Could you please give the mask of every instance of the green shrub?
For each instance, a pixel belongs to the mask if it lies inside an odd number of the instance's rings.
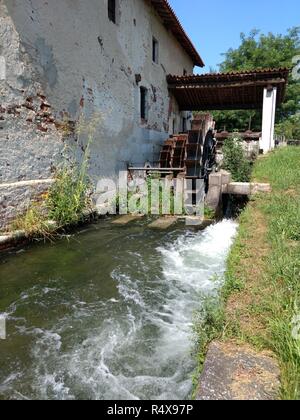
[[[232,136],[225,140],[223,147],[224,160],[223,164],[223,168],[230,172],[231,172],[233,180],[237,182],[249,182],[251,177],[251,166],[245,155],[242,143],[241,137],[237,134],[233,134]]]
[[[276,134],[285,136],[287,139],[292,140],[300,140],[300,114],[298,113],[296,114],[291,116],[282,122],[276,125],[275,130],[276,130]]]
[[[204,215],[206,219],[214,219],[215,217],[215,211],[209,207],[210,206],[205,205],[204,210]]]
[[[86,169],[86,163],[81,164],[81,168],[76,165],[69,168],[65,166],[58,170],[56,176],[56,180],[50,189],[48,194],[44,194],[44,203],[33,203],[27,210],[25,214],[17,218],[12,225],[12,229],[25,231],[27,237],[39,237],[50,238],[54,235],[54,231],[68,225],[76,224],[83,219],[84,213],[90,205],[90,184]],[[48,221],[54,221],[51,223]]]
[[[24,215],[19,217],[13,224],[13,229],[24,230],[29,237],[41,236],[46,237],[52,236],[55,230],[78,223],[84,218],[84,214],[91,206],[91,199],[92,185],[88,175],[89,161],[89,151],[97,125],[99,121],[99,117],[95,116],[87,124],[82,117],[76,127],[76,132],[79,141],[81,133],[87,136],[88,140],[82,160],[80,165],[75,157],[76,152],[67,147],[63,154],[63,160],[55,175],[55,181],[48,193],[43,195],[44,203],[32,204]],[[49,220],[54,221],[49,224]]]
[[[50,190],[46,203],[48,210],[48,216],[51,220],[55,220],[60,227],[76,223],[82,219],[83,213],[88,207],[90,203],[90,198],[88,192],[90,187],[90,183],[85,168],[85,164],[83,164],[82,168],[79,169],[76,165],[70,168],[64,167],[57,172],[56,177],[56,181]]]
[[[84,150],[84,154],[80,165],[76,158],[76,153],[68,148],[66,151],[63,161],[55,176],[56,180],[49,192],[46,202],[46,206],[48,210],[48,217],[52,220],[56,221],[59,227],[75,224],[83,219],[85,210],[88,210],[91,205],[91,197],[92,185],[88,174],[90,153],[90,145],[92,144],[95,133],[101,117],[95,114],[88,122],[82,115],[76,125],[75,132],[78,137],[78,142],[82,143],[80,136],[83,135],[87,140],[87,144]]]

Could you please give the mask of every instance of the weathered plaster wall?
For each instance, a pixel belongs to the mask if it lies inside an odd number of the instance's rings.
[[[107,0],[52,0],[44,3],[39,0],[4,0],[23,44],[33,64],[48,99],[57,113],[65,112],[69,114],[71,119],[76,119],[82,110],[89,119],[95,112],[100,114],[102,118],[93,146],[92,171],[96,178],[114,174],[117,170],[124,168],[125,162],[140,163],[152,158],[158,144],[166,137],[165,133],[169,131],[169,96],[166,80],[166,73],[182,74],[184,69],[192,73],[193,65],[191,60],[175,39],[162,24],[159,18],[146,0],[118,0],[118,14],[117,25],[110,22],[107,16]],[[147,124],[141,125],[139,110],[140,92],[139,86],[145,86],[149,92],[149,118]],[[159,64],[152,63],[152,39],[153,35],[159,42]],[[141,74],[141,81],[138,87],[135,74]]]
[[[156,158],[162,142],[172,128],[175,118],[175,131],[180,130],[180,115],[175,100],[170,101],[166,78],[167,73],[182,74],[184,69],[191,74],[193,70],[193,62],[173,36],[168,32],[147,0],[118,0],[117,24],[110,22],[107,15],[107,0],[50,0],[46,2],[39,0],[0,0],[0,55],[5,57],[8,77],[0,82],[0,183],[49,178],[61,156],[63,137],[56,123],[60,120],[67,119],[75,122],[82,113],[88,119],[98,116],[99,121],[92,146],[91,173],[95,180],[105,177],[114,177],[118,170],[126,168],[127,163],[139,165]],[[148,88],[148,121],[142,123],[140,117],[140,86]],[[159,65],[152,62],[152,36],[159,40]],[[136,75],[141,75],[138,84]]]
[[[44,90],[32,65],[31,60],[21,42],[19,35],[3,1],[0,1],[0,46],[1,66],[0,89],[0,229],[2,229],[21,212],[27,208],[31,200],[40,195],[50,185],[46,183],[33,184],[31,180],[42,180],[51,177],[56,165],[60,159],[63,146],[62,136],[55,126],[51,108],[44,94]]]
[[[14,26],[12,19],[8,16],[6,7],[1,0],[0,5],[0,54],[4,59],[6,72],[5,79],[0,80],[0,183],[46,178],[50,176],[62,146],[61,137],[56,129],[50,106],[45,97],[38,77],[34,72],[25,49],[21,45],[19,36]]]
[[[6,184],[0,184],[0,230],[8,225],[16,219],[16,217],[26,211],[33,199],[40,202],[43,198],[43,194],[47,192],[53,181],[53,179],[44,180],[30,181],[24,181]]]

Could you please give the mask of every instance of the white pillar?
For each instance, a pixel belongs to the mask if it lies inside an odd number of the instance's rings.
[[[275,148],[275,140],[274,136],[275,128],[276,106],[277,94],[277,87],[272,87],[264,89],[263,106],[263,118],[262,133],[262,137],[260,143],[260,149],[262,149],[264,154]]]

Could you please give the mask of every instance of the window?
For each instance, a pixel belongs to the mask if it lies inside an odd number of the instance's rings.
[[[159,62],[159,44],[157,40],[153,37],[152,54],[152,59],[154,63],[158,64]]]
[[[140,90],[140,115],[142,120],[146,121],[147,119],[147,98],[148,92],[147,88],[143,87],[141,87]]]
[[[176,132],[176,120],[177,119],[173,118],[172,127],[172,134],[174,135]]]
[[[183,76],[187,76],[187,70],[185,68],[183,71]]]
[[[183,117],[182,120],[182,132],[185,133],[188,131],[187,128],[187,118]]]
[[[111,22],[116,23],[116,0],[108,0],[108,17]]]

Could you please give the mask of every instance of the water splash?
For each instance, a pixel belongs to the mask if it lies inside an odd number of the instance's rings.
[[[225,220],[200,232],[189,231],[172,238],[166,246],[165,238],[158,237],[142,250],[143,236],[129,252],[120,253],[115,261],[115,242],[103,251],[109,259],[113,255],[115,268],[110,271],[109,279],[101,277],[101,287],[116,287],[116,295],[107,299],[99,296],[96,279],[86,278],[88,286],[83,285],[77,289],[66,290],[62,279],[52,280],[45,284],[37,285],[22,292],[18,300],[11,304],[7,311],[11,316],[20,317],[15,333],[16,339],[30,340],[30,362],[26,364],[16,363],[11,365],[11,370],[1,377],[0,396],[4,398],[69,399],[177,399],[181,400],[189,397],[192,385],[191,380],[194,364],[191,354],[191,331],[193,312],[199,308],[203,294],[214,294],[221,286],[226,257],[236,233],[237,225],[233,221]],[[33,304],[40,310],[49,310],[47,326],[37,326],[34,319],[29,322],[28,313]],[[219,280],[215,281],[215,273]]]

